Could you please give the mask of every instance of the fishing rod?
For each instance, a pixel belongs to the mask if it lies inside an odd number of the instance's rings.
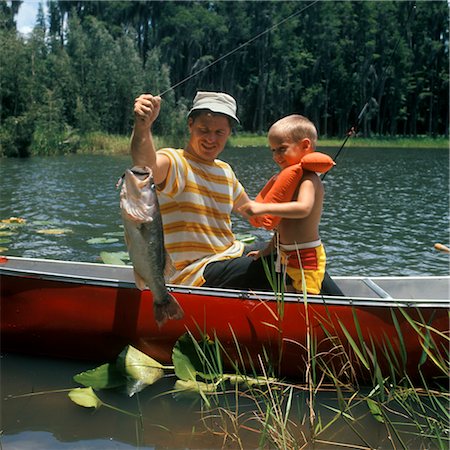
[[[367,100],[361,110],[353,126],[349,129],[343,142],[333,159],[336,162],[337,159],[345,146],[347,142],[352,136],[356,135],[358,128],[366,112],[370,105],[373,100],[373,96],[376,91],[381,88],[382,82],[383,84],[387,76],[387,71],[391,68],[394,57],[396,53],[402,37],[400,35],[394,47],[392,52],[388,64],[384,68],[375,89],[373,89]],[[409,23],[412,13],[416,11],[416,2],[414,2],[408,14],[407,18],[406,23]],[[322,180],[324,180],[326,175],[329,172],[325,172],[321,177]]]
[[[256,40],[275,29],[284,23],[299,15],[306,10],[320,1],[321,0],[315,0],[297,11],[291,14],[272,26],[260,33],[251,38],[242,44],[213,61],[204,67],[198,70],[170,87],[158,95],[160,97],[164,96],[164,95],[172,90],[188,81],[209,68],[214,65],[227,58]]]

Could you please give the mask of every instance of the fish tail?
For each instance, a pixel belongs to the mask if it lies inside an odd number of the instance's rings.
[[[168,293],[166,298],[163,303],[158,303],[154,302],[154,317],[157,324],[159,328],[163,326],[168,320],[178,320],[183,318],[184,314],[183,310],[175,298],[172,294]]]

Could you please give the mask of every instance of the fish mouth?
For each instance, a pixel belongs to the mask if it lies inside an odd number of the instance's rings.
[[[151,170],[149,168],[145,167],[134,167],[131,169],[128,170],[135,175],[139,176],[139,175],[143,176],[147,176],[151,174]]]

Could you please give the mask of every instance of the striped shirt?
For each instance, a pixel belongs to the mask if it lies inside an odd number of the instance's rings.
[[[165,245],[176,271],[169,281],[172,283],[197,286],[204,283],[203,270],[209,262],[241,256],[243,252],[243,244],[235,239],[231,225],[231,214],[233,206],[244,194],[244,190],[228,163],[218,160],[211,162],[204,161],[181,149],[162,149],[157,153],[166,155],[170,161],[169,169],[165,182],[158,187],[158,196],[163,219]]]

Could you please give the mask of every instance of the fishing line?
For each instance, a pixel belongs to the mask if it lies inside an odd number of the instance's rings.
[[[270,32],[284,23],[300,14],[310,7],[319,2],[321,0],[316,0],[299,10],[293,13],[272,26],[264,31],[251,38],[247,41],[228,52],[224,55],[218,58],[201,69],[200,69],[192,74],[173,85],[158,95],[161,97],[172,90],[188,81],[207,69],[230,56],[243,48],[261,37],[266,34]]]
[[[360,125],[361,121],[365,114],[373,98],[374,93],[377,92],[380,87],[387,77],[387,71],[391,68],[393,60],[403,36],[399,36],[394,47],[392,52],[388,64],[384,68],[382,72],[377,85],[372,91],[360,112],[354,124],[347,133],[347,134],[341,146],[337,152],[333,159],[335,163],[340,154],[350,137],[354,136],[356,134],[358,126]],[[406,23],[409,23],[413,12],[415,12],[416,8],[416,3],[414,2],[410,10],[407,18]],[[323,181],[328,172],[326,172],[320,177]]]

